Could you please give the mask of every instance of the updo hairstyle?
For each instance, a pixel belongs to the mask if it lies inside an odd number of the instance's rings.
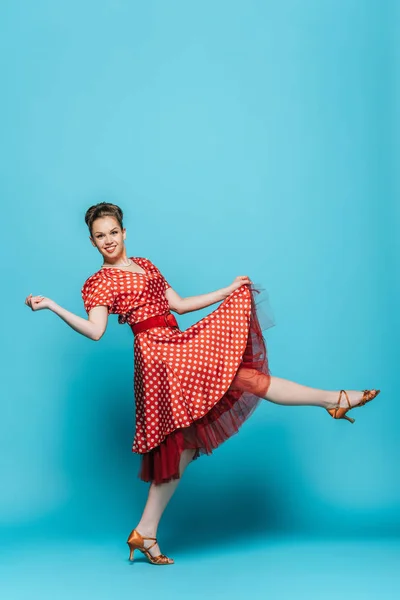
[[[118,222],[122,231],[123,227],[123,212],[121,208],[117,205],[105,202],[101,202],[97,204],[90,207],[86,212],[85,217],[85,221],[89,229],[91,237],[92,235],[92,228],[93,222],[97,219],[101,217],[108,216],[114,217]]]

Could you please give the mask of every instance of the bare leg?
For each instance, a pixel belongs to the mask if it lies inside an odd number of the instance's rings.
[[[281,378],[271,376],[270,384],[266,393],[262,397],[274,403],[284,405],[304,405],[317,406],[325,408],[332,408],[337,405],[339,396],[339,390],[335,391],[319,389],[306,386]],[[355,390],[346,390],[351,404],[354,407],[363,397],[363,392]],[[339,406],[347,407],[348,405],[343,394]]]
[[[235,377],[232,383],[232,387],[251,392],[260,397],[277,404],[294,406],[299,405],[304,405],[317,406],[325,408],[332,408],[337,405],[340,391],[323,390],[302,385],[292,381],[272,376],[268,376],[254,369],[241,367]],[[362,391],[346,390],[351,404],[353,407],[362,399],[363,395]],[[340,402],[340,406],[348,406],[343,394]]]
[[[144,536],[157,538],[157,529],[162,515],[168,503],[175,491],[180,480],[176,479],[166,483],[156,485],[153,483],[150,485],[148,497],[141,519],[136,528],[139,533]],[[181,478],[184,471],[187,466],[191,461],[195,452],[194,450],[184,450],[181,455],[179,470],[179,474]],[[149,550],[152,557],[160,554],[158,543]],[[147,547],[154,543],[152,540],[145,540],[144,545]]]

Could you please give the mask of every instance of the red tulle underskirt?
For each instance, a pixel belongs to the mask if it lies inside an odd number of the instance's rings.
[[[236,375],[227,391],[207,414],[194,422],[188,427],[178,429],[169,434],[155,449],[143,454],[139,474],[139,478],[146,482],[165,483],[180,477],[179,465],[182,452],[187,449],[195,450],[192,460],[196,459],[202,454],[209,454],[230,437],[236,433],[266,395],[270,382],[270,374],[266,347],[257,313],[256,303],[252,294],[252,304],[249,331],[246,348]],[[258,290],[252,287],[252,292],[258,292]]]

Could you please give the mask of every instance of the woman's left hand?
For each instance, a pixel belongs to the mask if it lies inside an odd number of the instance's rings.
[[[247,284],[251,284],[252,282],[248,276],[240,276],[236,277],[232,284],[227,288],[229,292],[230,293],[231,293],[242,286]]]

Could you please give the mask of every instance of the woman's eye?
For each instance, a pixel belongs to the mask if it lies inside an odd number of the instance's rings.
[[[97,239],[101,239],[103,236],[104,238],[103,234],[101,234],[97,236]],[[113,231],[112,234],[118,234],[118,231]]]

